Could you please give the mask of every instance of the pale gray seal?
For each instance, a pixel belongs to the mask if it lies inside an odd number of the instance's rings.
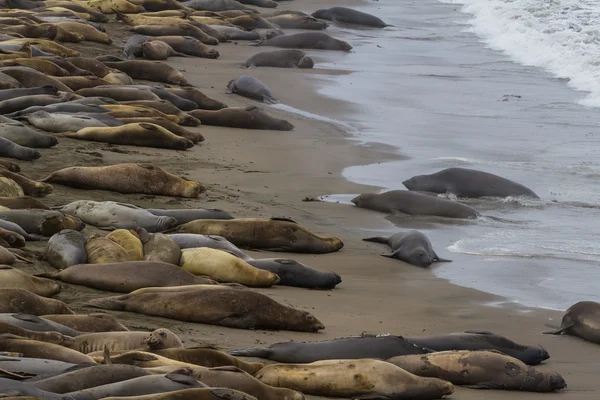
[[[142,49],[142,45],[149,40],[149,36],[139,35],[134,35],[129,37],[125,43],[123,47],[123,52],[127,59],[134,59],[137,57],[143,57]]]
[[[232,254],[245,261],[252,260],[252,258],[222,236],[213,235],[191,234],[169,234],[169,235],[181,249],[205,247],[227,251]]]
[[[20,88],[8,89],[0,90],[0,101],[2,101],[25,96],[36,95],[55,95],[59,92],[54,86],[48,85],[34,88]]]
[[[433,174],[415,176],[403,182],[403,184],[407,189],[415,191],[429,192],[441,194],[445,193],[454,194],[459,197],[471,197],[469,198],[488,197],[528,196],[535,198],[539,198],[532,190],[518,183],[487,172],[455,167],[456,168],[448,168]]]
[[[402,213],[408,215],[421,215],[436,216],[450,218],[474,218],[479,215],[477,211],[466,205],[446,199],[421,193],[401,190],[393,190],[381,194],[371,193],[365,193],[358,196],[351,200],[357,207],[365,208],[387,213]]]
[[[17,121],[15,121],[8,123],[4,122],[0,123],[0,137],[7,139],[18,145],[31,148],[51,148],[58,144],[58,141],[55,137],[40,133],[24,125]]]
[[[279,50],[267,52],[262,52],[254,55],[247,60],[244,65],[246,67],[257,67],[264,66],[269,67],[292,68],[314,68],[314,60],[301,51],[291,49],[289,50]]]
[[[54,322],[45,318],[29,314],[21,313],[0,313],[0,321],[31,331],[42,332],[51,332],[53,331],[58,332],[64,335],[75,337],[81,334],[81,332],[70,328],[62,324]]]
[[[382,27],[390,26],[384,22],[379,18],[370,14],[344,7],[334,7],[327,9],[316,10],[312,15],[313,17],[321,19],[329,20],[333,22],[361,25],[366,26],[384,28]]]
[[[261,259],[247,260],[246,262],[254,267],[274,273],[281,279],[277,284],[280,285],[306,288],[313,289],[332,289],[343,281],[336,272],[323,272],[310,267],[291,259],[284,259],[273,258],[269,259]]]
[[[568,308],[562,320],[560,328],[555,330],[543,333],[550,334],[565,334],[579,337],[585,340],[593,343],[600,344],[600,303],[589,301],[581,301]]]
[[[21,160],[29,161],[37,159],[41,157],[41,155],[38,151],[28,147],[24,147],[17,144],[3,137],[0,137],[0,157],[4,157],[16,159]]]
[[[257,43],[256,46],[269,46],[285,48],[308,49],[337,50],[348,51],[352,49],[351,45],[344,41],[336,39],[322,32],[300,32],[302,33],[287,34],[274,37]]]
[[[109,110],[100,106],[92,104],[88,105],[74,102],[66,102],[44,106],[34,106],[6,115],[9,117],[18,117],[38,111],[45,111],[51,113],[107,113]]]
[[[0,356],[0,370],[9,371],[14,373],[18,373],[30,375],[45,376],[45,375],[61,373],[76,367],[77,364],[54,360],[24,357]],[[1,388],[0,393],[2,393]]]
[[[199,219],[220,219],[224,220],[233,219],[233,216],[221,209],[147,209],[147,211],[157,216],[165,216],[175,218],[177,221],[177,225],[181,225]]]
[[[251,31],[251,32],[243,30],[233,26],[219,25],[207,25],[209,26],[217,31],[222,34],[226,35],[231,40],[260,40],[260,35],[256,32]]]
[[[389,245],[392,249],[392,253],[381,255],[390,258],[395,258],[413,265],[421,267],[427,267],[436,262],[451,262],[451,260],[441,259],[435,252],[432,247],[431,243],[425,234],[415,230],[404,232],[400,232],[393,235],[388,238],[378,237],[365,238],[364,241],[380,243]]]
[[[384,335],[380,336],[368,335],[363,335],[323,341],[309,342],[285,342],[272,344],[268,347],[264,347],[234,350],[228,353],[235,356],[263,358],[282,363],[311,363],[317,361],[332,359],[359,359],[368,358],[387,359],[395,356],[430,353],[432,351],[411,343],[400,336]]]
[[[23,119],[27,120],[30,124],[45,131],[59,133],[70,131],[77,131],[84,128],[91,127],[106,127],[106,124],[94,118],[83,115],[75,115],[52,113],[44,111],[37,111],[33,113],[25,115]]]
[[[60,95],[52,95],[42,94],[23,96],[0,101],[0,114],[8,114],[22,110],[28,107],[39,106],[45,106],[65,102],[74,99],[74,93],[64,93]]]
[[[87,241],[83,234],[74,230],[66,229],[55,234],[50,238],[46,252],[46,259],[52,266],[58,269],[64,269],[77,264],[83,264],[87,262],[87,254],[85,245]]]
[[[20,382],[12,379],[4,378],[0,378],[0,394],[7,393],[13,396],[28,396],[39,399],[48,400],[70,400],[74,398],[67,396],[53,393],[41,390],[31,386],[25,382]]]

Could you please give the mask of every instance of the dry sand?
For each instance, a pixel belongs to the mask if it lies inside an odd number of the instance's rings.
[[[197,128],[207,140],[188,151],[175,151],[126,146],[112,146],[62,138],[57,148],[42,150],[42,158],[31,163],[20,162],[25,175],[40,179],[54,170],[75,165],[105,165],[124,162],[149,162],[202,183],[209,189],[195,200],[70,189],[56,184],[54,194],[42,200],[53,206],[80,199],[109,200],[133,203],[145,207],[220,207],[239,217],[289,217],[319,233],[339,236],[346,246],[337,253],[317,256],[262,252],[250,254],[255,257],[289,257],[322,270],[334,270],[342,276],[343,282],[331,292],[282,287],[260,290],[280,302],[311,311],[327,328],[318,334],[281,331],[249,331],[187,323],[121,312],[113,313],[131,329],[170,328],[183,337],[186,346],[206,342],[227,349],[265,345],[282,341],[309,341],[329,339],[367,332],[403,335],[429,335],[469,330],[490,330],[524,344],[540,344],[550,352],[552,358],[539,368],[560,372],[568,383],[567,391],[549,395],[494,391],[480,391],[457,388],[454,399],[522,399],[549,396],[558,399],[599,399],[600,395],[596,378],[600,370],[600,347],[575,338],[542,335],[546,323],[560,324],[561,312],[511,307],[491,307],[484,304],[502,299],[477,291],[455,286],[435,277],[432,272],[379,256],[383,246],[362,242],[361,228],[373,229],[389,226],[383,214],[340,204],[302,201],[304,197],[335,193],[357,193],[379,189],[351,184],[340,175],[343,167],[387,160],[398,157],[383,148],[357,145],[348,140],[348,134],[336,126],[264,107],[268,112],[292,122],[297,128],[291,132],[243,130],[204,126]],[[245,70],[238,66],[251,55],[268,49],[241,42],[218,45],[220,59],[172,58],[168,62],[183,71],[189,80],[208,95],[234,107],[256,103],[238,96],[225,94],[227,81],[245,73],[261,79],[284,104],[325,116],[354,112],[348,104],[319,96],[316,91],[324,75],[347,72],[318,69],[304,70],[266,68]],[[57,298],[68,302],[79,313],[99,311],[82,306],[87,299],[111,294],[65,283],[65,289]],[[321,7],[326,2],[300,0],[293,2],[282,2],[280,7],[310,11]],[[118,54],[121,42],[117,41],[108,52],[105,46],[89,46],[85,52]],[[344,56],[337,53],[313,51],[316,60]],[[22,267],[36,273],[49,268],[38,262],[35,266]],[[352,5],[358,2],[337,0],[331,3]],[[42,244],[33,244],[32,249],[43,250]]]

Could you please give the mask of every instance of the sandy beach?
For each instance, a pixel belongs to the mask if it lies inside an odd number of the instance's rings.
[[[384,214],[344,204],[308,201],[302,199],[336,193],[363,193],[381,188],[350,183],[340,174],[345,167],[402,159],[393,148],[382,145],[358,145],[342,126],[260,105],[269,113],[294,123],[295,129],[289,132],[248,130],[202,126],[190,129],[202,133],[206,140],[188,151],[176,151],[127,146],[116,146],[59,138],[60,144],[54,148],[41,150],[42,159],[19,163],[25,176],[40,179],[56,170],[71,166],[96,166],[127,162],[149,162],[171,172],[202,183],[208,190],[196,200],[80,190],[54,185],[54,193],[41,200],[50,207],[82,199],[119,201],[149,208],[202,207],[224,209],[236,217],[288,217],[318,233],[341,238],[346,246],[339,252],[319,256],[265,252],[248,252],[255,258],[292,258],[318,269],[336,271],[344,281],[332,291],[306,290],[281,286],[258,290],[280,302],[310,311],[327,326],[320,334],[282,331],[249,331],[189,323],[122,312],[111,312],[128,327],[142,330],[166,327],[179,334],[189,347],[197,343],[208,343],[227,350],[264,345],[285,341],[313,341],[337,338],[366,332],[413,336],[421,336],[472,330],[492,331],[523,344],[543,346],[552,356],[538,368],[559,372],[569,384],[564,392],[549,394],[471,390],[457,387],[451,399],[530,399],[548,396],[558,399],[599,399],[600,391],[596,378],[600,369],[600,347],[574,337],[541,335],[547,324],[559,325],[562,312],[513,306],[489,306],[503,298],[450,284],[429,271],[379,256],[384,246],[362,241],[366,231],[388,230],[391,225]],[[291,107],[325,117],[353,114],[356,105],[318,95],[317,91],[328,75],[349,73],[341,70],[319,68],[319,60],[334,60],[345,55],[326,51],[310,51],[316,62],[313,70],[262,68],[242,70],[240,64],[263,48],[250,46],[251,42],[238,41],[217,45],[220,56],[217,60],[194,58],[170,58],[169,63],[183,72],[189,81],[209,96],[230,106],[258,105],[240,96],[226,94],[226,86],[229,80],[245,74],[258,78],[268,86],[280,102]],[[55,297],[66,302],[79,314],[98,311],[82,306],[88,299],[111,294],[79,286],[64,284],[64,290]],[[311,12],[325,6],[367,4],[353,0],[317,1],[298,0],[291,2],[281,2],[279,8]],[[109,50],[97,44],[90,51],[118,55],[123,43],[116,41]],[[52,270],[38,261],[34,266],[19,264],[25,271],[38,273]],[[28,243],[28,248],[42,253],[45,243]],[[378,15],[374,1],[372,13]],[[352,37],[344,37],[350,44]],[[95,231],[88,227],[86,233]]]

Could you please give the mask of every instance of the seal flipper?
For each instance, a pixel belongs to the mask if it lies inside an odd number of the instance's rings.
[[[554,328],[554,330],[550,331],[546,331],[542,333],[544,334],[548,334],[559,335],[564,333],[568,330],[574,326],[574,323],[569,323],[571,324],[561,326],[561,327],[557,329],[554,327],[547,325],[549,328]]]
[[[398,255],[401,250],[402,249],[399,249],[391,253],[382,253],[381,256],[389,258],[394,258],[403,261],[405,261],[398,257]]]
[[[270,349],[262,347],[263,348],[250,348],[234,350],[229,351],[229,354],[233,356],[256,357],[261,358],[268,359],[270,355]]]
[[[371,242],[385,244],[387,245],[388,243],[388,239],[383,237],[372,237],[368,238],[363,238],[362,240],[367,242]]]

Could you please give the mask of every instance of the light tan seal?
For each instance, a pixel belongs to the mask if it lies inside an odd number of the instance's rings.
[[[107,97],[117,101],[150,100],[159,100],[161,99],[149,90],[143,88],[131,87],[109,86],[96,86],[96,87],[77,90],[75,93],[85,97]]]
[[[0,289],[23,289],[40,296],[50,297],[60,292],[62,288],[59,283],[49,279],[41,278],[30,275],[18,269],[5,265],[0,265]]]
[[[38,341],[19,337],[14,335],[6,334],[0,335],[0,347],[5,351],[20,353],[25,357],[30,358],[40,358],[60,361],[78,364],[83,363],[94,363],[93,359],[75,350],[71,349],[55,344]]]
[[[21,313],[34,315],[59,314],[75,314],[65,303],[58,300],[43,297],[35,294],[24,289],[0,289],[0,313]]]
[[[521,361],[497,351],[464,351],[450,351],[436,352],[428,354],[399,356],[391,358],[387,361],[411,373],[419,376],[443,379],[454,384],[476,389],[495,389],[536,392],[551,392],[565,388],[566,384],[563,378],[557,373],[540,371],[534,367],[530,367]]]
[[[0,176],[11,179],[19,185],[23,190],[24,194],[28,196],[39,197],[44,197],[52,193],[53,189],[51,185],[39,182],[34,181],[20,174],[16,173],[0,168]]]
[[[310,313],[281,304],[262,294],[248,289],[236,288],[220,285],[194,285],[190,286],[159,288],[150,288],[140,289],[126,295],[95,299],[88,302],[88,306],[104,309],[136,312],[148,315],[160,316],[177,320],[217,325],[241,329],[269,329],[314,332],[324,329],[324,325]]]
[[[157,125],[149,123],[132,123],[114,127],[92,127],[84,128],[76,132],[65,132],[64,136],[69,138],[123,145],[129,145],[178,150],[185,150],[194,146],[194,143],[187,139],[176,135]]]
[[[183,86],[191,86],[183,74],[168,64],[160,61],[136,60],[128,60],[130,61],[114,62],[105,62],[104,64],[110,68],[115,68],[125,73],[132,78],[164,83],[168,83]]]
[[[105,237],[100,237],[96,235],[92,235],[88,240],[85,246],[88,255],[87,264],[109,264],[129,261],[129,254],[124,248],[117,243]]]
[[[195,275],[206,275],[220,282],[238,283],[250,287],[269,287],[278,283],[280,279],[276,274],[256,268],[232,254],[222,250],[203,247],[205,248],[185,249],[181,251],[181,257],[179,265],[185,270]]]
[[[54,172],[42,180],[42,182],[50,182],[82,189],[92,189],[113,191],[121,193],[134,193],[195,198],[206,189],[199,183],[178,177],[150,164],[132,164],[119,164],[102,167],[70,167]]]
[[[136,331],[91,333],[80,335],[74,338],[74,343],[69,347],[82,353],[86,354],[98,351],[103,351],[106,346],[110,352],[119,351],[123,351],[148,348],[154,350],[176,347],[184,347],[180,338],[168,329],[161,328],[151,332]]]
[[[103,313],[93,313],[86,315],[79,314],[75,315],[67,314],[53,314],[43,315],[42,317],[49,320],[66,326],[78,331],[91,333],[96,332],[105,332],[126,331],[130,330],[120,323],[116,318],[109,314]]]
[[[170,132],[176,135],[187,139],[191,141],[195,144],[199,143],[204,141],[205,139],[203,135],[197,132],[193,132],[167,119],[160,117],[123,117],[118,119],[125,124],[132,123],[150,123],[158,125],[166,129]]]
[[[130,397],[107,397],[108,400],[192,400],[259,400],[254,397],[245,393],[233,389],[218,387],[220,388],[213,388],[208,387],[204,388],[193,388],[185,389],[169,392],[160,393]]]
[[[265,366],[265,363],[255,362],[249,362],[230,355],[211,346],[206,345],[180,349],[176,348],[151,351],[154,354],[171,359],[187,363],[210,368],[225,366],[233,366],[253,375]]]
[[[139,228],[137,231],[143,246],[143,257],[145,261],[161,262],[175,265],[179,265],[181,254],[181,250],[175,241],[168,236],[160,233],[154,234],[148,233],[145,229]]]
[[[0,205],[1,205],[10,209],[44,209],[49,210],[50,208],[44,204],[37,200],[31,197],[27,196],[20,196],[16,197],[0,197]]]
[[[334,237],[322,237],[315,234],[291,220],[276,218],[269,219],[253,218],[238,218],[231,220],[196,220],[180,226],[176,231],[180,233],[187,233],[222,236],[238,247],[260,249],[275,251],[320,254],[338,251],[343,247],[342,241]]]
[[[122,229],[117,229],[106,236],[107,239],[111,240],[120,245],[126,250],[129,255],[129,261],[141,261],[143,258],[143,246],[136,232],[132,230]]]
[[[329,360],[319,361],[308,364],[275,364],[267,366],[255,374],[256,378],[269,385],[277,387],[286,387],[307,394],[326,397],[367,398],[383,398],[395,400],[416,399],[425,400],[441,398],[454,392],[454,386],[449,382],[434,378],[423,378],[410,373],[388,362],[372,359],[360,359],[358,360]]]
[[[17,197],[24,196],[23,190],[16,182],[11,179],[3,177],[0,177],[0,195],[4,197]],[[7,142],[11,142],[7,140]]]
[[[83,36],[85,41],[90,41],[105,44],[112,44],[112,40],[109,35],[100,31],[92,26],[88,24],[77,22],[60,22],[56,24],[56,25],[70,32],[73,32]]]
[[[33,331],[4,322],[0,322],[0,334],[9,334],[32,340],[43,342],[52,343],[68,347],[74,343],[74,339],[72,337],[64,335],[58,332],[50,331]]]

